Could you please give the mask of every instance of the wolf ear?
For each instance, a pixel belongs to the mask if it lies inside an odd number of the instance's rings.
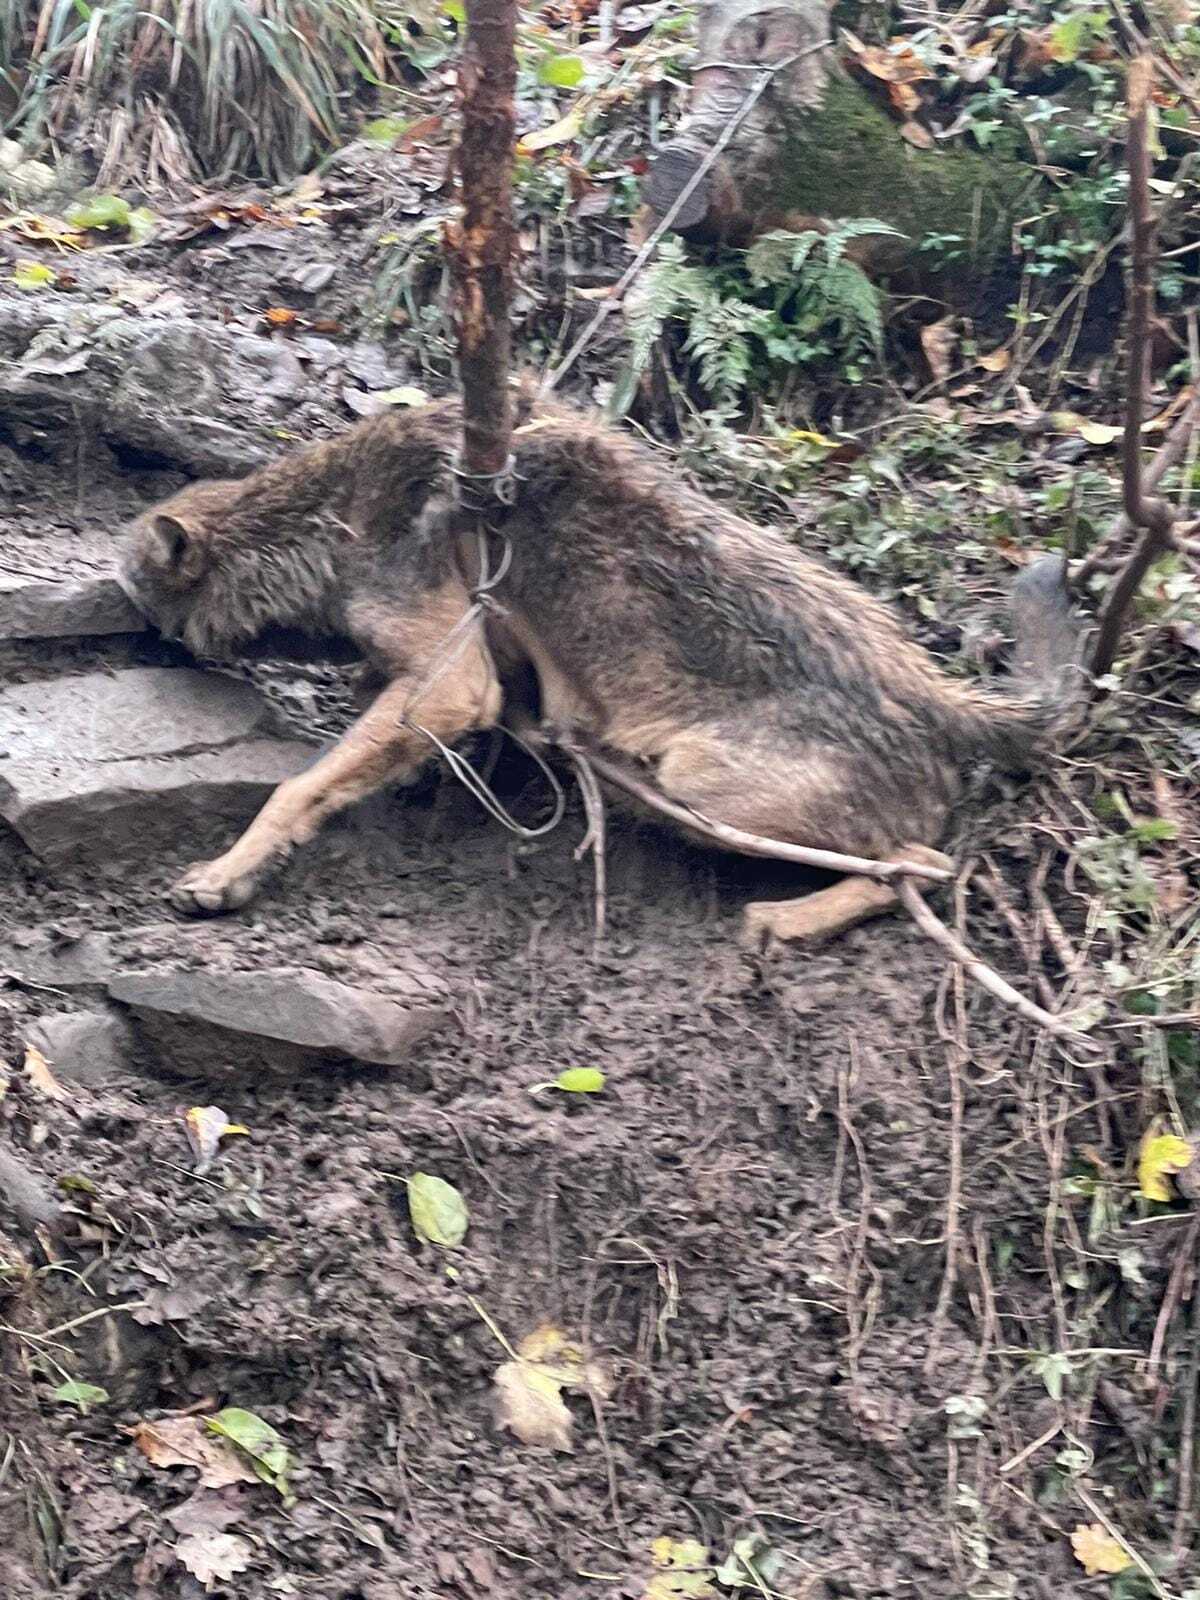
[[[176,518],[168,514],[159,514],[154,517],[153,524],[154,531],[159,540],[162,554],[167,565],[174,568],[182,565],[188,549],[190,535],[185,525]]]

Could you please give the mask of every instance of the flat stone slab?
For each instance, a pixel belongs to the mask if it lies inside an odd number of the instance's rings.
[[[227,972],[200,971],[136,972],[114,977],[109,984],[109,996],[132,1011],[140,1031],[168,1070],[183,1076],[230,1077],[263,1070],[289,1072],[331,1062],[358,1062],[396,1067],[410,1059],[416,1046],[450,1017],[451,1001],[448,986],[430,967],[410,956],[402,968],[389,975],[387,993],[339,982],[304,967]]]
[[[145,632],[148,624],[116,582],[114,553],[108,548],[52,535],[46,539],[14,541],[0,567],[0,639],[43,639]]]
[[[274,786],[310,764],[314,747],[269,736],[267,702],[251,685],[186,669],[136,668],[19,685],[0,692],[0,813],[38,856],[53,862],[145,859],[147,852],[163,849],[199,854],[211,845],[229,843],[230,831],[244,825]]]

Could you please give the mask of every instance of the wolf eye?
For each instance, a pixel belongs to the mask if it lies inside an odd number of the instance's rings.
[[[188,534],[186,528],[175,518],[165,515],[161,515],[155,518],[155,531],[162,541],[163,550],[167,561],[171,566],[180,564],[186,551],[188,543]]]

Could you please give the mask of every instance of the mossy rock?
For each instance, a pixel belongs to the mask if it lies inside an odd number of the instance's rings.
[[[986,274],[1007,254],[1012,226],[1043,182],[1026,164],[957,148],[921,151],[906,142],[897,125],[867,92],[848,80],[834,79],[826,87],[823,104],[813,109],[782,108],[789,132],[770,180],[771,208],[787,207],[830,219],[873,216],[896,227],[915,245],[930,234],[960,234],[966,242],[956,273]]]

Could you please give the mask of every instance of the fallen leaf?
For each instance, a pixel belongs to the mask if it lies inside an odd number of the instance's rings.
[[[129,225],[132,209],[127,201],[115,195],[99,195],[70,207],[66,214],[66,221],[75,229],[90,231],[125,230]]]
[[[724,1587],[747,1587],[761,1592],[775,1589],[784,1564],[783,1553],[774,1548],[762,1533],[751,1533],[735,1540],[728,1557],[715,1573],[716,1581]]]
[[[414,1230],[421,1241],[453,1249],[461,1245],[468,1229],[468,1211],[462,1196],[456,1188],[435,1175],[416,1173],[407,1182],[408,1207]]]
[[[1006,346],[998,348],[978,358],[976,365],[985,370],[992,373],[1004,373],[1011,364],[1011,352]]]
[[[577,106],[556,122],[521,137],[516,146],[517,155],[525,156],[556,145],[570,142],[577,138],[582,128],[582,112]]]
[[[263,314],[265,321],[273,327],[291,327],[296,323],[300,314],[292,308],[278,306],[267,308]]]
[[[185,1114],[185,1126],[189,1143],[196,1158],[194,1170],[201,1174],[209,1169],[219,1151],[222,1138],[233,1135],[249,1135],[249,1129],[242,1125],[230,1123],[224,1110],[215,1106],[191,1107]]]
[[[238,1407],[230,1407],[204,1420],[209,1432],[229,1441],[248,1458],[258,1478],[276,1488],[287,1504],[293,1499],[287,1480],[290,1458],[289,1451],[277,1431],[267,1422],[253,1413]]]
[[[954,358],[957,347],[957,317],[949,316],[921,327],[919,334],[920,341],[931,375],[935,382],[944,383],[949,379],[954,366]]]
[[[60,218],[25,212],[0,220],[0,229],[9,229],[34,242],[51,244],[62,252],[85,249],[87,243],[85,234],[71,227]]]
[[[387,406],[418,407],[428,404],[430,398],[428,392],[416,386],[400,386],[393,388],[375,392],[375,398]]]
[[[201,1486],[217,1489],[236,1483],[258,1481],[258,1475],[249,1461],[224,1439],[206,1431],[203,1419],[193,1416],[142,1420],[131,1432],[133,1442],[153,1465],[164,1468],[185,1466],[199,1469]]]
[[[596,1094],[602,1091],[606,1081],[604,1072],[594,1068],[573,1068],[562,1071],[555,1080],[555,1087],[570,1093]]]
[[[1076,1559],[1082,1564],[1088,1576],[1120,1573],[1131,1565],[1131,1558],[1118,1541],[1112,1537],[1102,1525],[1095,1523],[1077,1525],[1070,1535],[1072,1549]]]
[[[200,1583],[210,1590],[217,1581],[227,1581],[250,1564],[253,1548],[247,1540],[237,1535],[221,1532],[194,1534],[181,1539],[174,1548],[175,1556]]]
[[[164,1514],[180,1536],[223,1532],[246,1515],[246,1489],[238,1484],[220,1492],[199,1488],[187,1499],[167,1509]]]
[[[12,280],[15,286],[26,291],[36,291],[52,286],[59,276],[54,269],[43,263],[22,260],[15,265],[12,274]]]
[[[1139,1190],[1144,1197],[1152,1201],[1169,1202],[1174,1196],[1168,1179],[1191,1164],[1194,1152],[1186,1140],[1171,1134],[1158,1134],[1148,1131],[1143,1137],[1139,1151],[1138,1178]]]
[[[849,49],[852,63],[863,72],[889,84],[914,82],[932,79],[936,75],[917,56],[910,46],[902,43],[893,47],[867,46],[848,30],[844,30],[843,37]]]
[[[76,1405],[81,1413],[86,1413],[89,1407],[106,1403],[110,1398],[109,1392],[100,1386],[78,1381],[66,1381],[57,1386],[52,1392],[52,1398],[61,1402]]]
[[[562,1388],[585,1390],[604,1398],[611,1390],[611,1379],[603,1363],[587,1360],[582,1350],[568,1341],[564,1332],[548,1323],[532,1331],[517,1347],[517,1359],[504,1363],[494,1375],[498,1421],[526,1444],[539,1445],[567,1453],[573,1452],[571,1414],[562,1397]]]
[[[34,1091],[45,1098],[60,1102],[69,1099],[68,1091],[55,1079],[45,1055],[33,1045],[27,1045],[23,1065],[25,1073]]]
[[[912,116],[921,109],[922,101],[920,93],[908,83],[887,83],[887,96],[892,109],[906,119]]]
[[[676,1540],[666,1535],[651,1541],[651,1557],[655,1570],[648,1583],[644,1600],[675,1600],[679,1597],[686,1597],[690,1600],[701,1600],[716,1593],[712,1583],[714,1571],[708,1548],[692,1538]]]
[[[1118,426],[1099,423],[1084,419],[1078,423],[1076,430],[1085,441],[1092,445],[1103,446],[1111,444],[1121,437],[1122,429]]]

